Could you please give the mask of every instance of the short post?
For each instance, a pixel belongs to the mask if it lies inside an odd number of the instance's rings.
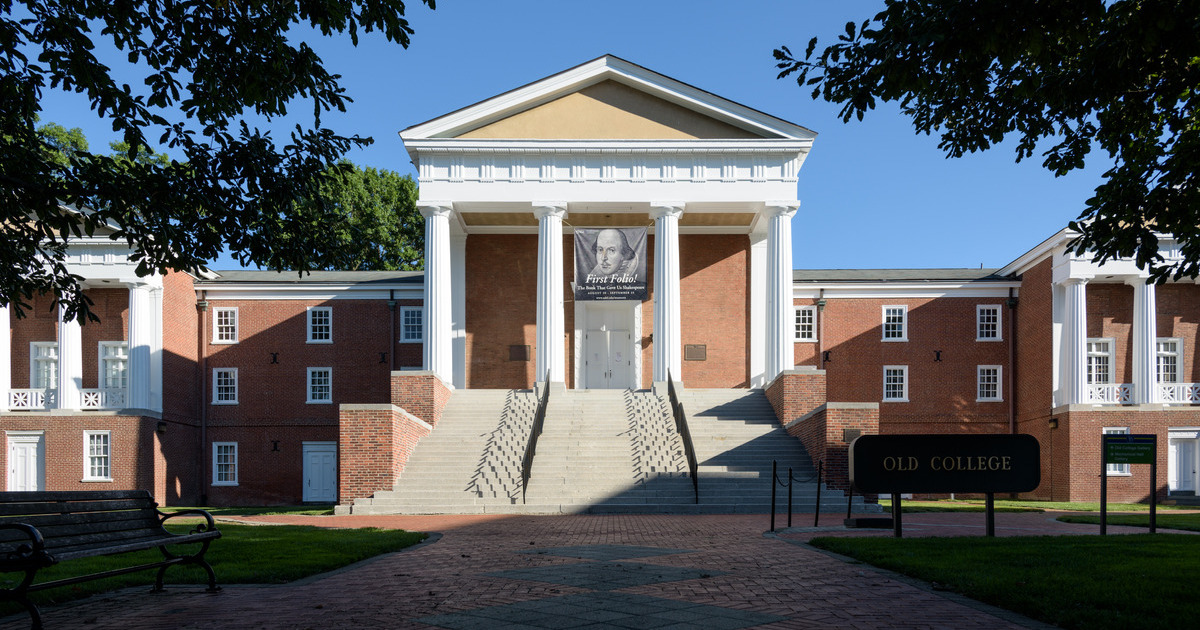
[[[792,527],[793,497],[793,483],[792,468],[790,466],[788,472],[788,498],[787,503],[788,509],[787,520],[788,528]]]
[[[1156,533],[1156,516],[1157,494],[1157,487],[1156,483],[1157,475],[1157,443],[1154,443],[1153,458],[1151,461],[1150,488],[1150,504],[1149,531],[1151,534]]]
[[[995,517],[994,494],[995,493],[989,492],[985,494],[986,516],[986,537],[995,537]]]
[[[816,507],[814,511],[814,521],[813,526],[814,528],[819,526],[819,519],[821,507],[821,488],[823,484],[823,461],[819,461],[818,464],[817,485],[816,502]]]
[[[770,509],[771,513],[770,520],[770,531],[775,532],[776,491],[777,477],[777,460],[773,460],[772,467],[771,490],[771,505]]]
[[[898,538],[902,538],[901,498],[901,493],[892,493],[892,512],[894,527],[894,537]]]
[[[1100,499],[1100,535],[1106,535],[1107,513],[1107,457],[1106,453],[1107,449],[1107,445],[1102,445],[1102,459],[1101,476]]]

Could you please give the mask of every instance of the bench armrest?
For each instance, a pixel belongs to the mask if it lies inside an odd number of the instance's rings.
[[[0,523],[0,530],[17,530],[29,537],[29,542],[20,544],[3,560],[22,560],[30,558],[36,555],[45,555],[45,543],[42,535],[36,527],[25,523],[13,523]]]
[[[205,510],[199,509],[187,509],[168,513],[158,510],[160,524],[165,525],[166,521],[171,518],[183,516],[203,516],[206,522],[198,524],[190,533],[200,533],[214,531],[217,529],[213,518],[210,513]]]

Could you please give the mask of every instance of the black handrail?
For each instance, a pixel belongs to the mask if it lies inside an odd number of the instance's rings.
[[[527,502],[525,497],[538,438],[542,432],[549,395],[550,386],[549,377],[549,370],[547,372],[533,422],[522,461],[522,503]]]
[[[677,431],[682,440],[695,495],[695,503],[699,505],[698,477],[697,473],[698,469],[697,460],[685,413],[677,394],[669,370],[668,372],[668,396]]]
[[[777,502],[776,495],[776,486],[786,487],[788,491],[787,506],[787,526],[792,528],[793,496],[792,482],[806,483],[815,480],[812,476],[802,479],[795,477],[792,468],[788,468],[786,484],[780,480],[778,473],[778,460],[772,460],[772,480],[770,526],[770,531],[774,532]],[[813,527],[819,527],[819,522],[821,499],[821,488],[823,484],[823,461],[818,461],[817,472],[815,479],[817,483],[816,496],[816,507],[814,511],[814,520]]]

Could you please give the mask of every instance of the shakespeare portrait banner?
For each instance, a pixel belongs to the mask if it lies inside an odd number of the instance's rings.
[[[648,231],[646,227],[631,228],[575,229],[574,234],[575,262],[575,288],[574,295],[576,300],[645,300],[648,296],[648,289],[646,248]]]

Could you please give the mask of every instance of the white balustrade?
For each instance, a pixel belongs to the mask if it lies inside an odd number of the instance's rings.
[[[55,407],[57,399],[57,389],[33,388],[35,389],[9,389],[8,406],[10,410],[47,410]],[[127,407],[128,393],[126,389],[81,389],[81,409],[85,410],[108,409],[121,409]]]
[[[1200,404],[1200,384],[1194,383],[1159,383],[1157,386],[1161,402],[1166,403]]]
[[[1090,384],[1086,386],[1087,398],[1087,403],[1106,404],[1131,404],[1133,395],[1133,384]]]

